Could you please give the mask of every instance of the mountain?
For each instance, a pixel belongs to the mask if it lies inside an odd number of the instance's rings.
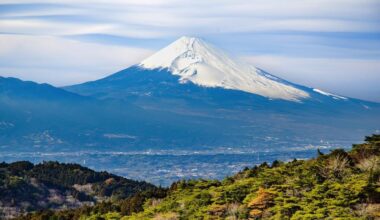
[[[287,150],[286,142],[298,149],[311,145],[327,144],[332,146],[345,145],[349,142],[356,141],[363,135],[375,132],[380,129],[380,108],[379,104],[337,95],[289,82],[250,65],[237,61],[200,39],[187,37],[183,37],[139,63],[99,80],[61,88],[9,78],[0,78],[0,138],[2,151],[34,151],[38,150],[49,151],[96,150],[105,151],[110,150],[120,151],[153,149],[168,150],[212,150],[219,149],[250,150]]]
[[[146,109],[153,109],[157,111],[165,111],[183,115],[202,115],[207,118],[202,120],[206,122],[210,118],[219,118],[219,121],[231,119],[240,129],[240,133],[250,136],[263,137],[263,135],[280,137],[289,136],[301,136],[322,139],[331,139],[333,134],[347,136],[356,132],[373,132],[379,129],[380,123],[379,113],[380,109],[379,104],[333,94],[317,89],[292,83],[268,73],[263,70],[233,59],[220,50],[197,38],[183,37],[157,52],[140,63],[99,80],[63,88],[69,91],[104,100],[122,100]],[[234,126],[224,127],[227,134],[231,134]],[[245,128],[254,126],[257,128],[251,129]],[[243,142],[236,144],[241,146]],[[246,138],[240,137],[241,141]]]
[[[367,109],[378,104],[352,99],[320,90],[298,85],[277,77],[251,65],[234,60],[222,51],[197,38],[187,37],[182,37],[136,65],[102,79],[73,86],[65,87],[66,90],[89,96],[94,96],[98,98],[104,98],[123,99],[127,97],[140,97],[179,98],[197,100],[215,100],[215,104],[221,104],[225,102],[234,101],[248,100],[247,106],[254,106],[261,102],[272,103],[279,103],[293,106],[297,103],[319,102],[320,106],[331,105],[337,106],[355,103],[359,109]],[[223,93],[222,97],[218,97],[219,93]],[[234,97],[225,97],[226,94]],[[231,103],[236,106],[240,103]]]
[[[80,104],[85,105],[90,99],[47,84],[40,84],[28,81],[24,81],[14,78],[10,78],[0,77],[0,129],[1,133],[0,138],[2,148],[17,147],[22,147],[28,149],[31,144],[40,147],[48,145],[62,144],[63,140],[54,134],[61,133],[60,136],[64,137],[67,132],[63,132],[68,128],[63,128],[62,126],[72,127],[71,123],[75,117],[69,113],[74,111],[79,113],[77,106]]]

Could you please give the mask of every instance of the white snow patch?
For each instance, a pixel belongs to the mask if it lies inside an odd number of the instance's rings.
[[[279,82],[278,78],[263,73],[258,69],[248,64],[236,61],[230,58],[223,52],[197,38],[187,37],[181,37],[181,38],[141,62],[139,66],[148,69],[169,69],[175,75],[180,76],[180,82],[183,83],[190,81],[198,85],[209,87],[218,87],[243,91],[256,94],[273,99],[281,99],[293,101],[299,101],[310,96],[308,93],[292,86]]]
[[[332,98],[337,100],[340,99],[347,100],[348,98],[341,96],[330,93],[317,89],[313,89],[313,91],[319,93],[323,95],[332,97]]]
[[[135,139],[138,137],[126,134],[114,134],[110,133],[108,134],[104,134],[103,136],[107,138],[114,139]]]

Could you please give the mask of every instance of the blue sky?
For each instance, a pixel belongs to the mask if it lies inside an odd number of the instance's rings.
[[[158,0],[152,1],[140,0],[0,0],[0,75],[17,77],[27,80],[50,83],[57,86],[67,85],[100,78],[136,63],[183,35],[200,37],[233,55],[281,77],[291,81],[342,95],[380,102],[380,0],[374,0],[249,0],[218,0],[200,1]]]

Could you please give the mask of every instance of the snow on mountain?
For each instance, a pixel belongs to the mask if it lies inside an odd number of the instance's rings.
[[[281,79],[265,73],[251,65],[233,60],[223,52],[206,43],[201,39],[189,37],[181,37],[181,38],[144,60],[138,66],[148,69],[169,69],[172,74],[180,76],[180,82],[185,83],[189,81],[200,86],[211,87],[222,87],[220,88],[239,90],[260,95],[272,99],[280,99],[292,101],[299,101],[310,97],[308,93],[282,81]]]
[[[337,95],[323,91],[319,89],[313,89],[313,91],[321,94],[327,96],[332,97],[334,99],[339,100],[337,99],[347,100],[347,98],[342,96]]]

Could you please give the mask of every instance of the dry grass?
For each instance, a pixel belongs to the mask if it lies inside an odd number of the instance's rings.
[[[346,156],[342,155],[337,155],[329,159],[325,165],[319,167],[320,173],[320,174],[326,178],[328,178],[332,175],[339,178],[343,176],[345,172],[345,170],[348,166],[349,164],[349,160]]]
[[[170,212],[166,213],[157,213],[153,218],[153,220],[178,220],[179,218],[178,214],[173,212]]]
[[[237,203],[231,203],[233,204],[228,204],[227,207],[227,212],[226,210],[227,218],[225,219],[232,220],[237,220],[238,218],[239,213],[240,209],[240,205]]]
[[[380,204],[371,204],[363,203],[355,206],[355,211],[357,214],[359,216],[370,219],[380,219]]]
[[[376,156],[371,156],[373,157],[365,158],[363,159],[358,162],[356,166],[363,171],[371,171],[379,170],[380,168],[380,158]]]

